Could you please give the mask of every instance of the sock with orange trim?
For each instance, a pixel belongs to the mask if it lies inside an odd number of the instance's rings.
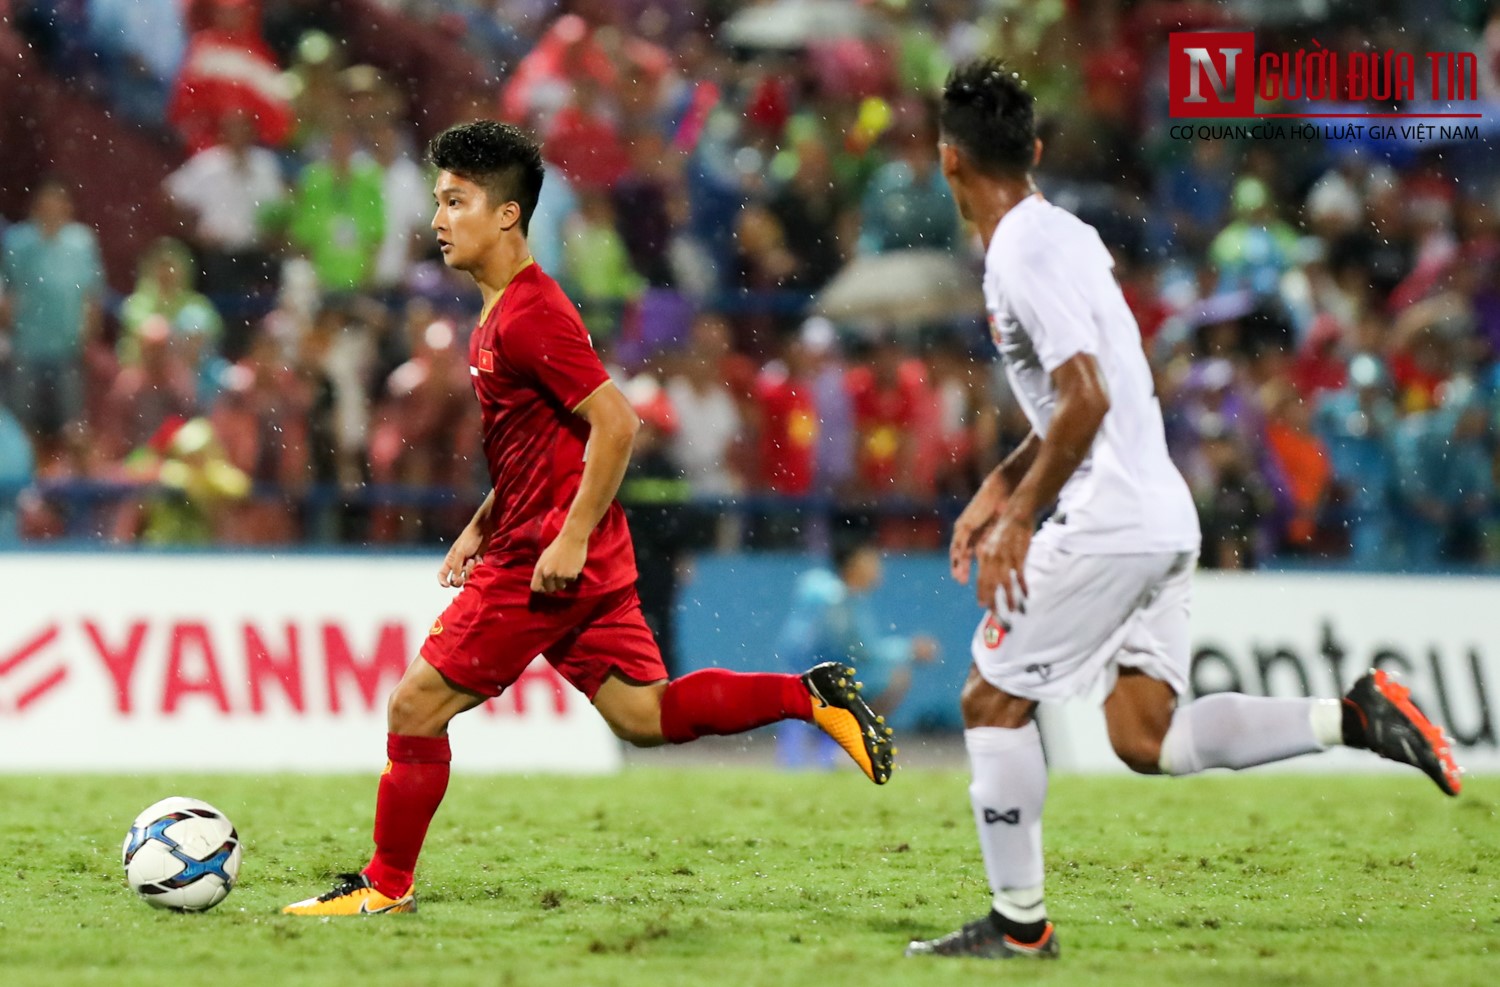
[[[447,737],[424,737],[389,734],[387,744],[389,764],[379,783],[374,829],[375,855],[363,872],[379,893],[398,899],[409,891],[413,883],[415,866],[431,821],[445,793],[450,773],[451,750]]]

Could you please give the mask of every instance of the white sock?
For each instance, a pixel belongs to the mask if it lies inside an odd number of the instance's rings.
[[[1177,709],[1162,745],[1160,767],[1166,775],[1187,775],[1215,767],[1239,769],[1326,749],[1341,739],[1341,713],[1337,701],[1257,697],[1231,693],[1208,695]]]
[[[1046,914],[1042,901],[1043,865],[1041,817],[1047,789],[1047,773],[1039,731],[1034,721],[1019,729],[984,727],[965,729],[964,737],[971,764],[972,782],[969,790],[986,872],[996,911],[1017,922],[1040,921]]]

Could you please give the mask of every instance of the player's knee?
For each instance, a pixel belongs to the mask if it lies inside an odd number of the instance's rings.
[[[1029,722],[1034,703],[1001,692],[976,674],[971,674],[962,689],[960,700],[961,712],[965,728],[988,727],[1017,728],[1025,726]]]
[[[1160,739],[1147,735],[1134,735],[1134,736],[1112,738],[1112,745],[1117,755],[1124,764],[1136,773],[1152,775],[1161,773],[1160,764],[1162,743]]]
[[[653,721],[645,717],[629,717],[607,720],[609,727],[616,736],[633,746],[644,748],[660,746],[666,742],[660,728],[659,715]]]
[[[636,747],[653,747],[662,745],[666,742],[662,732],[659,706],[640,704],[621,709],[601,710],[610,729],[619,738]]]
[[[412,736],[439,735],[446,725],[446,720],[441,717],[430,701],[430,695],[423,690],[411,686],[403,681],[391,693],[387,706],[388,729],[393,734]]]

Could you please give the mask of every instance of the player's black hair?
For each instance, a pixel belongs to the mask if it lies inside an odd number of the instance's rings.
[[[981,171],[994,177],[1018,177],[1026,174],[1032,165],[1037,134],[1033,97],[1021,79],[998,58],[986,57],[963,62],[952,70],[945,84],[939,108],[939,125],[943,139],[955,144]]]
[[[484,191],[492,209],[512,200],[519,204],[521,233],[526,235],[542,186],[545,172],[539,143],[523,130],[513,125],[491,120],[480,120],[450,127],[431,140],[427,156],[434,166],[479,185]]]

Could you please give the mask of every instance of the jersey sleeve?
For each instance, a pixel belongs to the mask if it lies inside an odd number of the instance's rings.
[[[538,306],[505,332],[502,343],[504,356],[517,371],[536,380],[543,390],[555,397],[566,409],[573,410],[610,379],[589,338],[581,324],[548,307]]]
[[[1004,275],[1004,291],[1013,313],[1031,339],[1044,370],[1049,374],[1073,356],[1083,353],[1097,356],[1099,344],[1098,332],[1075,272],[1069,272],[1069,258],[1056,249],[1021,251],[1006,268]]]

